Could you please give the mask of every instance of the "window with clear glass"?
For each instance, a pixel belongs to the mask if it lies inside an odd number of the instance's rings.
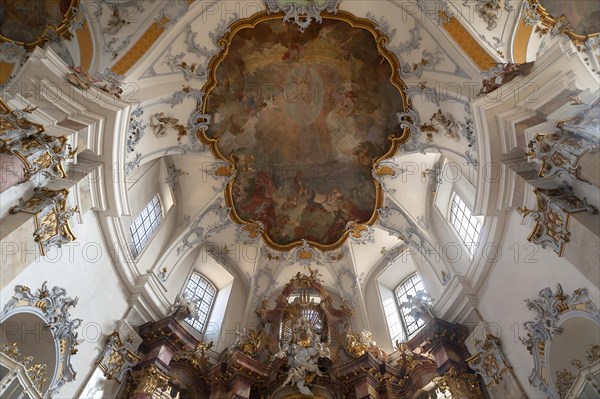
[[[393,297],[391,297],[383,301],[384,312],[387,322],[390,335],[393,346],[399,341],[400,342],[404,341],[404,337],[405,337],[402,324],[398,315],[398,310],[397,305]]]
[[[425,321],[420,319],[416,319],[410,314],[412,309],[401,306],[404,303],[409,302],[410,298],[416,295],[420,291],[426,292],[425,288],[419,275],[415,273],[403,281],[395,290],[396,298],[402,321],[402,326],[407,337],[409,338],[416,333],[419,329],[425,325]]]
[[[471,257],[472,257],[478,244],[481,228],[481,223],[476,217],[472,215],[471,211],[457,194],[454,194],[452,200],[450,212],[450,222],[467,248]]]
[[[138,256],[146,246],[153,234],[158,228],[162,219],[163,213],[162,206],[158,194],[146,205],[146,206],[130,227],[130,231],[133,239],[133,245],[132,250],[134,258]]]
[[[189,300],[198,304],[198,313],[196,317],[190,316],[184,320],[195,329],[201,333],[203,333],[214,301],[215,295],[217,290],[213,284],[201,274],[194,272],[187,284],[184,292],[186,293]]]

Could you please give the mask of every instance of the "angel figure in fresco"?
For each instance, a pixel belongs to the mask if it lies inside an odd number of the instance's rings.
[[[297,101],[301,101],[305,104],[312,106],[314,104],[313,93],[315,93],[315,85],[312,74],[310,66],[307,66],[305,70],[304,75],[299,77],[298,76],[290,75],[290,79],[293,81],[297,88],[298,96],[293,96],[286,100],[293,102]],[[312,110],[310,110],[306,113],[312,114]]]
[[[335,57],[337,59],[341,58],[347,61],[351,59],[353,51],[357,51],[354,47],[355,39],[357,32],[352,31],[354,32],[348,37],[339,42],[338,47],[343,51]]]
[[[282,61],[285,61],[290,64],[299,62],[304,48],[301,44],[297,43],[291,43],[288,47],[288,49],[284,54],[282,57]]]
[[[245,99],[244,99],[242,103],[244,106],[246,113],[252,117],[257,115],[259,111],[263,109],[267,104],[265,103],[261,94],[257,99],[254,95],[247,95]]]
[[[257,175],[256,180],[253,191],[250,198],[249,203],[241,207],[243,211],[248,213],[255,212],[258,210],[262,210],[269,203],[274,191],[274,186],[268,173],[264,172],[259,172]]]

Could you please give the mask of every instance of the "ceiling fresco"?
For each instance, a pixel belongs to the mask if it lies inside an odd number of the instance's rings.
[[[60,34],[67,29],[68,23],[72,16],[72,8],[78,4],[80,0],[38,0],[32,1],[10,0],[3,0],[0,5],[0,41],[12,41],[24,43],[30,48],[45,40],[49,26],[54,27]]]
[[[374,165],[379,161],[394,155],[400,143],[408,139],[408,132],[399,126],[397,113],[406,111],[408,106],[402,81],[398,77],[398,60],[382,46],[386,39],[371,21],[356,18],[348,13],[325,16],[321,24],[312,24],[303,32],[296,26],[282,21],[281,17],[261,13],[251,19],[236,21],[222,41],[223,51],[211,61],[201,112],[211,117],[208,127],[201,132],[201,140],[210,145],[214,155],[230,164],[236,175],[226,187],[226,200],[236,222],[258,227],[268,244],[278,249],[288,249],[301,244],[303,240],[322,249],[332,249],[340,245],[349,233],[347,227],[373,223],[382,204],[382,189],[373,178]]]
[[[587,35],[600,32],[600,2],[596,1],[575,1],[553,0],[539,0],[539,3],[550,16],[556,19],[564,15],[572,30],[579,35]]]

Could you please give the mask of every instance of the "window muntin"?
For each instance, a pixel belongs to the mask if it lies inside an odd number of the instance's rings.
[[[198,313],[196,318],[190,316],[184,320],[188,323],[188,324],[201,333],[203,333],[211,310],[216,292],[217,291],[213,284],[201,274],[194,272],[190,278],[186,286],[185,291],[189,300],[198,304]]]
[[[158,194],[146,205],[146,206],[130,227],[130,231],[133,239],[133,249],[132,247],[133,256],[136,257],[140,254],[151,238],[153,233],[158,229],[163,215],[163,209]]]
[[[393,297],[383,300],[384,314],[385,314],[391,339],[392,341],[392,345],[395,345],[397,341],[403,342],[405,337],[403,326],[398,315],[398,310],[397,305]]]
[[[409,302],[408,296],[414,297],[418,291],[422,291],[426,292],[425,288],[419,275],[416,273],[406,279],[396,288],[395,292],[401,317],[406,335],[409,338],[417,332],[421,327],[425,325],[425,321],[420,319],[413,318],[410,314],[412,308],[401,307],[402,303]]]
[[[477,218],[472,215],[471,211],[460,197],[456,193],[453,195],[450,213],[450,222],[468,250],[471,258],[472,257],[478,244],[481,228],[481,224]]]

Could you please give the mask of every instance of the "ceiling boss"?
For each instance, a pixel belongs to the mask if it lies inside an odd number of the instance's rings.
[[[397,113],[407,111],[410,105],[405,95],[405,87],[398,75],[399,62],[384,46],[387,39],[370,20],[358,18],[347,12],[338,11],[334,14],[323,13],[321,23],[312,23],[302,31],[294,24],[284,22],[281,14],[260,13],[248,19],[236,21],[221,41],[222,51],[210,61],[208,80],[204,87],[204,98],[197,111],[210,117],[210,122],[197,131],[201,140],[209,145],[214,156],[229,163],[234,176],[225,188],[225,198],[233,219],[247,228],[260,231],[267,244],[278,250],[289,250],[305,241],[322,250],[331,250],[340,246],[351,233],[356,234],[375,222],[383,200],[383,189],[373,177],[379,162],[395,155],[398,147],[408,139],[409,131],[399,125]]]

